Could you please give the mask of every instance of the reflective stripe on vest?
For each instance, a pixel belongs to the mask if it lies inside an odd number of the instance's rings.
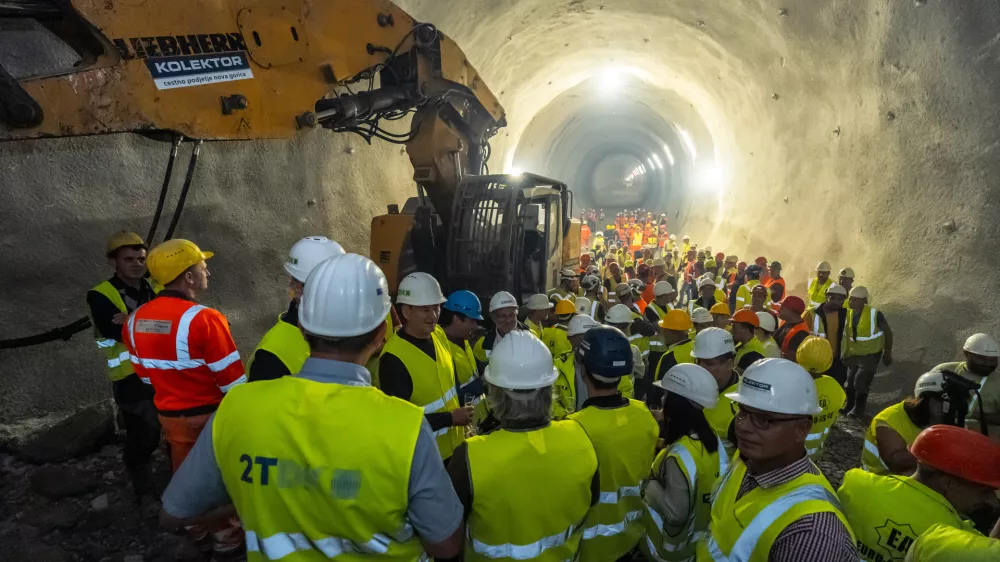
[[[817,433],[811,433],[807,435],[805,446],[808,454],[812,456],[819,452],[823,442],[829,433],[831,428],[828,427]]]
[[[113,382],[121,380],[135,372],[130,361],[130,355],[125,345],[112,338],[105,338],[97,331],[96,324],[91,317],[91,322],[94,326],[95,343],[105,357],[107,366],[106,377]],[[91,289],[106,298],[122,313],[128,313],[125,303],[117,289],[109,281],[105,281]]]
[[[865,441],[862,453],[862,466],[867,471],[879,474],[886,474],[890,472],[881,457],[878,448],[877,428],[881,422],[897,433],[904,441],[908,449],[921,431],[920,427],[915,425],[906,413],[903,402],[899,402],[884,409],[874,417],[865,433]]]
[[[820,318],[820,311],[816,310],[814,313],[813,332],[817,337],[825,338],[826,334],[824,330],[821,329],[822,324]]]
[[[979,388],[978,386],[979,393],[972,393],[970,398],[968,410],[969,414],[973,414],[973,410],[977,403],[977,399],[979,395],[984,387],[989,377],[982,377],[979,383]]]
[[[278,560],[295,553],[315,550],[332,559],[346,553],[379,554],[386,554],[392,542],[404,542],[413,536],[412,527],[407,524],[402,535],[409,534],[408,538],[394,539],[380,533],[374,535],[372,539],[364,543],[357,543],[344,538],[334,537],[310,538],[301,533],[279,533],[266,537],[261,537],[254,531],[249,529],[245,531],[247,552],[261,552],[267,560]]]
[[[763,533],[783,515],[796,506],[807,501],[826,501],[832,504],[840,510],[838,498],[823,487],[815,484],[809,484],[797,488],[771,503],[759,512],[744,529],[737,540],[728,556],[724,555],[713,537],[710,533],[707,539],[707,546],[712,558],[718,562],[742,562],[749,561],[759,539]]]
[[[559,533],[545,537],[535,542],[525,545],[517,545],[509,543],[494,545],[484,543],[470,536],[468,538],[474,552],[490,558],[512,558],[516,560],[530,560],[538,557],[547,550],[561,546],[566,543],[576,530],[576,526],[572,526]]]
[[[880,338],[884,335],[877,324],[877,309],[873,307],[870,307],[870,328],[869,333],[872,335],[866,336],[860,336],[855,333],[855,341],[872,341]],[[875,330],[880,330],[876,332]]]
[[[876,444],[866,439],[864,442],[864,449],[869,453],[874,456],[879,463],[878,467],[873,465],[863,456],[862,461],[862,466],[867,472],[884,473],[888,472],[888,469],[885,465],[880,456],[879,450]]]

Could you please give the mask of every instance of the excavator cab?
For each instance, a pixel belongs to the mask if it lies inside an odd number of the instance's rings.
[[[572,194],[564,183],[533,174],[471,176],[464,178],[455,197],[447,244],[445,285],[450,289],[469,289],[485,301],[498,291],[506,290],[522,301],[532,294],[545,292],[559,283],[559,270],[575,265],[566,262],[567,251],[579,264],[579,223],[572,219]],[[576,245],[575,256],[570,248],[575,239]]]

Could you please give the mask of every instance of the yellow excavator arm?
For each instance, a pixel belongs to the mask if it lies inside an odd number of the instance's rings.
[[[466,173],[479,174],[489,153],[488,139],[505,125],[504,110],[459,47],[431,24],[418,22],[388,0],[151,0],[139,2],[111,2],[107,0],[10,0],[0,3],[0,16],[34,17],[80,54],[80,62],[62,73],[15,78],[0,65],[0,140],[10,140],[125,132],[149,133],[166,132],[197,140],[232,140],[294,137],[301,129],[321,127],[407,145],[415,176],[446,223],[459,180]],[[381,125],[413,113],[410,131],[392,132]]]

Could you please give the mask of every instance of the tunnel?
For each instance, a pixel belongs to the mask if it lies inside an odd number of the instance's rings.
[[[495,172],[529,171],[565,181],[574,191],[575,214],[584,206],[614,211],[641,206],[667,214],[670,230],[748,260],[758,255],[784,262],[790,293],[802,295],[817,261],[853,268],[895,330],[895,365],[875,383],[881,402],[900,399],[926,366],[953,359],[968,334],[1000,329],[995,260],[998,256],[1000,109],[1000,8],[994,1],[882,0],[465,0],[396,0],[416,20],[433,23],[461,46],[506,110],[508,125],[494,138],[490,169]],[[178,234],[216,252],[208,304],[225,312],[245,358],[288,302],[283,259],[292,243],[305,235],[326,234],[354,252],[367,253],[370,219],[416,194],[406,153],[397,145],[314,129],[293,139],[205,144]],[[146,232],[169,154],[169,144],[130,134],[0,143],[1,340],[33,335],[65,324],[85,313],[84,292],[110,274],[102,248],[114,230]],[[87,333],[37,346],[0,350],[0,423],[65,411],[109,395],[99,357]],[[33,71],[38,53],[20,47],[38,38],[28,23],[0,21],[0,58],[16,77]],[[185,143],[179,156],[186,159],[193,148]]]

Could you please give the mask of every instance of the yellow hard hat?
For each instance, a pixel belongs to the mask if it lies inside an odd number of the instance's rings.
[[[152,249],[147,258],[148,269],[151,276],[161,285],[165,285],[173,281],[190,267],[210,258],[215,254],[211,252],[204,252],[195,244],[189,240],[179,239],[173,239],[164,242]]]
[[[727,316],[731,316],[731,312],[729,307],[727,303],[722,302],[718,302],[712,306],[710,310],[710,314],[723,314]]]
[[[685,310],[675,309],[667,312],[658,324],[661,328],[682,331],[689,330],[693,325],[690,316]]]
[[[559,299],[556,303],[554,311],[556,315],[562,315],[575,314],[577,311],[574,303],[567,299]]]
[[[833,352],[831,344],[827,339],[814,336],[810,336],[803,341],[798,348],[796,354],[796,362],[802,367],[811,373],[817,374],[826,373],[831,367],[833,363]]]
[[[119,231],[111,236],[108,240],[106,253],[110,255],[114,251],[122,247],[129,246],[146,246],[144,241],[140,235],[134,232],[126,231]]]

